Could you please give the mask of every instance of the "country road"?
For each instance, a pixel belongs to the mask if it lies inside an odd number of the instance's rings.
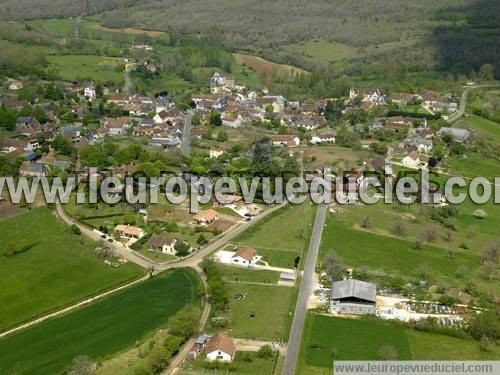
[[[188,111],[185,119],[183,132],[182,134],[181,151],[182,155],[187,156],[189,156],[190,152],[191,137],[192,129],[192,119],[193,113],[192,111]]]
[[[173,268],[188,267],[197,268],[205,256],[219,248],[244,231],[248,228],[254,225],[272,213],[285,206],[287,201],[266,211],[249,222],[242,222],[230,229],[223,235],[192,255],[177,261],[164,263],[154,262],[141,255],[133,250],[126,247],[117,241],[113,241],[112,246],[113,251],[122,257],[147,269],[154,268],[155,273],[164,271]],[[61,204],[57,201],[56,210],[58,215],[67,225],[76,225],[84,235],[96,241],[103,241],[99,233],[80,223],[68,216],[65,212]]]
[[[497,85],[480,85],[476,86],[468,86],[464,88],[464,91],[461,98],[459,109],[449,117],[446,121],[449,123],[451,123],[457,120],[463,116],[465,112],[465,110],[467,98],[468,93],[472,90],[473,90],[481,88],[496,87],[500,87]]]
[[[206,290],[207,286],[206,277],[201,269],[199,265],[207,255],[228,243],[232,239],[274,212],[284,207],[289,202],[285,202],[264,212],[249,222],[243,222],[234,227],[210,244],[192,255],[175,262],[165,263],[159,263],[153,262],[116,241],[110,244],[114,252],[126,259],[137,264],[142,267],[147,269],[154,268],[154,272],[158,273],[172,268],[191,267],[197,272]],[[129,283],[88,298],[65,308],[40,317],[4,332],[0,333],[0,339],[21,330],[35,325],[49,319],[54,318],[91,303],[118,291],[122,290],[148,279],[149,275],[148,275]],[[103,241],[99,233],[80,223],[72,219],[64,210],[60,202],[56,201],[56,212],[60,219],[68,225],[76,225],[84,235],[95,241]],[[172,361],[170,365],[162,374],[168,374],[181,364],[192,345],[194,341],[191,339],[183,345],[182,349]],[[202,331],[208,319],[210,311],[210,305],[208,301],[204,301],[204,308],[199,325],[199,331]]]
[[[310,241],[309,250],[296,304],[296,307],[289,338],[282,375],[294,375],[296,364],[301,341],[302,332],[307,311],[307,303],[311,293],[314,273],[324,225],[328,206],[323,204],[318,206],[316,217]]]
[[[238,235],[274,212],[286,206],[288,202],[286,201],[266,211],[249,222],[243,222],[230,229],[223,235],[215,240],[207,246],[190,256],[175,262],[165,263],[159,263],[153,262],[116,241],[112,242],[112,247],[116,254],[147,269],[154,268],[155,273],[161,272],[171,268],[190,267],[196,270],[207,291],[206,278],[199,265],[207,255],[223,246]],[[74,220],[66,214],[61,204],[58,200],[56,203],[56,211],[60,218],[68,225],[75,225],[81,230],[82,234],[96,241],[102,241],[99,233]],[[194,343],[194,339],[192,338],[186,342],[167,368],[161,373],[165,375],[172,373],[185,359],[190,349]],[[199,331],[202,331],[208,319],[210,311],[210,304],[206,300],[199,325]],[[53,316],[56,316],[67,311],[62,311],[37,319],[41,321],[45,320]],[[13,332],[37,323],[37,321],[32,321],[20,327],[16,327]],[[69,310],[79,307],[78,304],[64,310]],[[6,332],[5,336],[11,332]]]

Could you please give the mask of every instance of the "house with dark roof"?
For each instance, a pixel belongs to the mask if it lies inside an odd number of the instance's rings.
[[[447,135],[452,137],[452,138],[455,142],[466,143],[468,141],[470,134],[469,130],[461,128],[459,128],[441,127],[437,133],[439,136],[443,136]]]
[[[338,281],[333,283],[332,287],[330,303],[330,312],[333,314],[360,315],[375,315],[376,311],[376,285],[372,283],[352,279]]]
[[[148,242],[149,249],[153,251],[157,251],[166,254],[175,255],[176,251],[175,246],[177,242],[177,239],[168,236],[153,234]]]

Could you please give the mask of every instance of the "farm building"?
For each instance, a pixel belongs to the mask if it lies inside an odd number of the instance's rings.
[[[195,359],[198,355],[208,344],[210,340],[211,336],[205,334],[201,334],[196,337],[195,342],[188,353],[187,356],[188,359]]]
[[[375,315],[376,311],[376,285],[372,283],[352,279],[340,281],[333,283],[332,288],[330,304],[330,313],[335,314],[362,315]]]

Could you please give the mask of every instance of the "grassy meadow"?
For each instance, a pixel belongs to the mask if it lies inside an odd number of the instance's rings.
[[[110,81],[120,84],[123,84],[123,71],[119,69],[119,65],[124,63],[122,59],[102,56],[88,55],[63,55],[61,56],[47,56],[49,63],[49,69],[53,70],[60,75],[62,79],[69,81],[78,81],[84,79],[89,79],[96,83],[103,83]]]
[[[480,351],[478,342],[447,336],[413,330],[384,321],[370,318],[352,319],[340,318],[321,315],[309,314],[306,318],[298,361],[298,374],[331,374],[334,357],[339,360],[380,360],[379,351],[382,346],[389,345],[397,351],[397,360],[489,360],[496,359],[500,353],[498,346],[493,346],[491,351],[487,352]]]
[[[297,290],[289,287],[266,285],[254,285],[242,283],[226,283],[229,293],[229,312],[227,316],[232,323],[231,327],[228,333],[231,337],[270,341],[287,340],[294,310]],[[245,299],[239,300],[233,297],[237,294],[243,294]],[[255,313],[255,317],[250,317],[250,313]]]
[[[116,268],[105,265],[102,259],[96,258],[94,250],[97,244],[81,236],[74,235],[69,227],[62,223],[46,208],[38,208],[23,213],[0,222],[0,249],[12,245],[18,252],[13,255],[0,255],[1,280],[0,297],[0,331],[61,307],[71,304],[89,296],[140,277],[144,273],[138,266],[127,263]]]
[[[63,372],[75,357],[85,355],[95,360],[101,360],[132,347],[137,341],[145,338],[155,330],[165,325],[170,317],[188,303],[199,304],[198,287],[198,278],[194,272],[183,269],[177,269],[165,273],[82,308],[60,317],[43,322],[33,327],[7,337],[0,340],[0,350],[3,354],[0,363],[0,372],[5,374],[24,373],[51,374]]]

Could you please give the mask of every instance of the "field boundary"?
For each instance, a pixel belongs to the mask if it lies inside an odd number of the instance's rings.
[[[149,279],[149,275],[146,275],[141,278],[107,291],[86,299],[68,307],[62,309],[46,315],[16,327],[4,332],[0,333],[0,338],[3,338],[18,331],[25,329],[40,323],[51,318],[57,317],[74,310],[78,308],[89,304],[93,302],[116,292],[122,290]]]

